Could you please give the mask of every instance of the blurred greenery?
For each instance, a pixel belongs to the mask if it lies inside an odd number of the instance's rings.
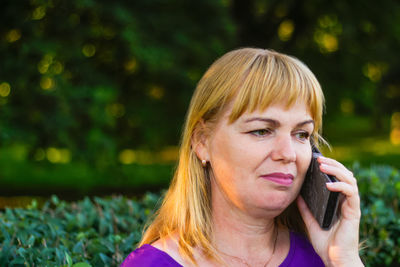
[[[234,48],[246,46],[269,48],[298,57],[307,64],[319,79],[326,95],[326,113],[324,119],[324,135],[333,149],[324,149],[324,153],[352,167],[354,174],[359,178],[363,215],[360,233],[368,248],[360,252],[368,266],[396,266],[399,256],[399,240],[400,96],[400,63],[397,56],[400,46],[400,2],[390,0],[335,0],[211,0],[193,1],[171,0],[102,0],[3,0],[0,12],[0,196],[0,208],[30,205],[25,209],[13,208],[0,213],[0,265],[22,266],[45,265],[71,266],[75,263],[96,266],[116,266],[140,238],[142,226],[158,199],[158,195],[146,195],[139,201],[119,197],[86,199],[68,204],[54,196],[48,201],[48,195],[57,194],[61,199],[76,200],[88,195],[108,195],[115,193],[131,196],[143,195],[145,191],[158,191],[167,186],[171,178],[178,152],[178,144],[185,113],[195,85],[208,66],[218,57]],[[30,197],[15,197],[22,195],[42,196],[32,202]],[[377,167],[378,162],[387,165]]]
[[[217,57],[234,48],[245,46],[265,47],[293,55],[304,61],[314,72],[322,84],[327,100],[324,133],[334,150],[325,152],[349,165],[356,161],[368,166],[374,163],[384,163],[400,167],[400,64],[397,58],[400,41],[400,2],[388,0],[377,1],[365,0],[344,1],[310,0],[299,1],[291,0],[213,0],[191,1],[167,0],[104,1],[82,0],[4,0],[0,13],[0,195],[47,195],[58,192],[72,198],[89,194],[105,194],[115,192],[141,193],[146,189],[165,187],[170,179],[176,157],[181,128],[189,101],[196,83],[206,69]]]

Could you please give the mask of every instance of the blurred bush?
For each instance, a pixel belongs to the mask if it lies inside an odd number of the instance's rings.
[[[133,200],[122,197],[84,199],[78,202],[68,203],[61,201],[55,196],[40,208],[35,200],[26,209],[8,209],[0,213],[0,266],[71,266],[78,263],[83,264],[78,266],[118,266],[122,261],[135,247],[141,236],[144,224],[153,212],[158,203],[160,195],[156,194],[146,194],[141,200]],[[361,198],[362,218],[360,232],[360,238],[364,247],[360,253],[366,266],[400,266],[400,216],[399,212],[400,204],[400,175],[397,169],[387,166],[376,166],[369,168],[362,168],[355,163],[353,171],[358,180]]]
[[[368,125],[395,145],[400,144],[398,119],[400,92],[400,66],[396,56],[399,48],[400,3],[391,0],[371,1],[361,0],[347,1],[309,0],[305,1],[225,0],[184,1],[176,0],[97,1],[90,0],[4,0],[0,13],[0,142],[1,148],[20,146],[25,151],[19,156],[34,162],[46,161],[56,165],[71,162],[82,162],[101,171],[119,163],[126,164],[148,162],[147,151],[159,151],[178,144],[183,118],[196,83],[209,65],[219,56],[235,47],[252,46],[269,48],[296,56],[309,65],[321,82],[327,101],[327,119],[343,115],[368,116]],[[334,136],[342,131],[335,126],[327,135]]]
[[[122,151],[129,149],[158,151],[177,143],[184,114],[195,84],[206,67],[233,42],[233,27],[227,9],[217,1],[197,1],[195,9],[190,3],[177,0],[167,1],[141,1],[41,0],[21,1],[4,1],[0,14],[0,131],[0,142],[2,146],[22,145],[26,151],[24,158],[36,162],[45,160],[55,164],[73,161],[84,162],[99,169],[105,168],[118,162],[128,163],[140,157],[128,157]]]

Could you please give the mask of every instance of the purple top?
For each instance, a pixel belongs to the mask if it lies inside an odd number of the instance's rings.
[[[311,266],[315,267],[324,266],[323,262],[307,239],[298,233],[290,232],[290,247],[289,252],[285,260],[281,263],[280,267],[291,267],[289,266],[302,267]],[[159,266],[170,267],[183,267],[166,253],[150,245],[145,244],[128,255],[120,267],[132,267],[136,266],[145,267],[155,267]]]

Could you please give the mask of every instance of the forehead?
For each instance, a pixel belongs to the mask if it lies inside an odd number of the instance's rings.
[[[239,122],[238,123],[247,121],[248,119],[256,117],[268,117],[276,120],[291,121],[299,122],[300,121],[313,119],[310,111],[306,104],[302,101],[297,101],[291,105],[287,105],[287,103],[281,102],[271,104],[267,108],[263,109],[257,109],[251,113],[248,109],[236,120],[231,123]],[[232,105],[228,105],[228,106],[223,116],[225,120],[229,121],[232,109]]]

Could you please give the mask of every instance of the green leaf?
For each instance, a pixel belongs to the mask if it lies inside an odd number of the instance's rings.
[[[72,266],[73,262],[72,258],[70,256],[67,252],[65,252],[65,256],[68,267]]]
[[[80,262],[78,263],[77,263],[71,266],[74,267],[91,267],[93,266],[85,262]]]
[[[10,262],[10,266],[12,266],[25,265],[25,260],[22,258],[17,258],[11,261]]]
[[[3,236],[1,236],[5,239],[3,240],[9,242],[10,240],[10,236],[8,232],[3,225],[0,225],[0,229]]]
[[[30,247],[34,244],[35,240],[35,236],[31,235],[27,241],[28,248],[29,247]]]
[[[100,253],[99,255],[104,264],[104,265],[108,265],[111,264],[112,261],[110,257],[109,257],[103,253]]]
[[[73,253],[82,254],[84,253],[83,243],[84,242],[80,241],[78,242],[74,245],[73,250],[72,248]]]
[[[59,201],[58,197],[54,195],[52,195],[51,199],[53,204],[57,206],[60,202]]]

